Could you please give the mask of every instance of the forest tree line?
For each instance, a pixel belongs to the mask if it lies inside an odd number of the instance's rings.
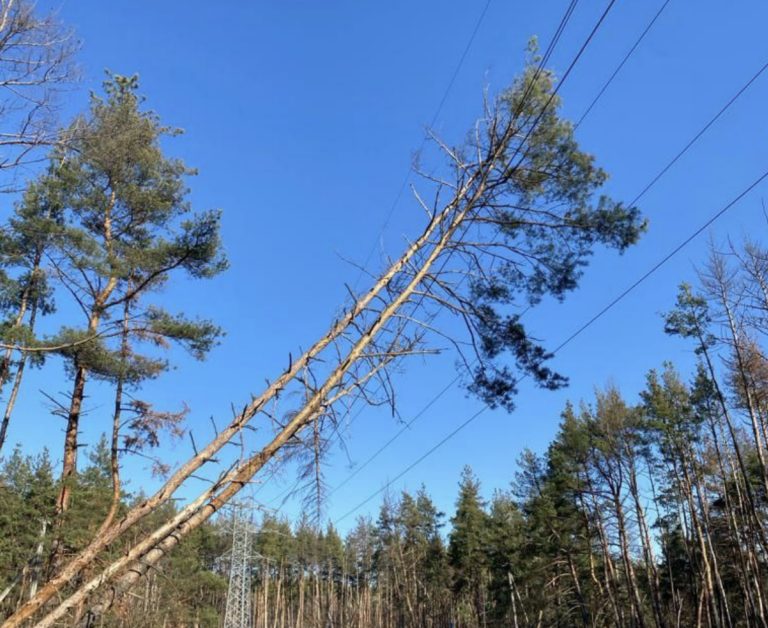
[[[557,434],[544,454],[523,451],[509,486],[484,499],[479,480],[467,466],[462,476],[453,514],[439,513],[425,489],[386,497],[375,520],[361,517],[343,541],[332,526],[318,534],[304,521],[293,527],[288,522],[266,517],[257,536],[257,583],[254,595],[256,627],[267,628],[290,626],[451,626],[473,628],[492,626],[537,627],[610,627],[642,628],[766,626],[768,494],[766,447],[768,440],[768,362],[759,343],[768,326],[768,249],[749,241],[742,247],[712,252],[710,262],[700,271],[698,289],[682,285],[674,308],[663,316],[666,333],[686,338],[699,358],[694,372],[683,375],[670,363],[649,372],[639,398],[627,401],[613,385],[597,393],[594,399],[565,407]]]
[[[296,523],[271,513],[260,517],[253,543],[253,614],[256,628],[343,626],[398,628],[410,626],[620,627],[641,628],[766,626],[768,469],[765,457],[768,440],[768,363],[759,346],[768,321],[768,251],[752,241],[713,255],[701,272],[696,288],[682,285],[675,305],[662,319],[667,333],[686,338],[699,360],[693,373],[680,374],[670,362],[648,372],[645,387],[636,399],[626,400],[615,386],[597,392],[595,398],[564,408],[559,430],[546,452],[539,454],[526,450],[510,473],[510,485],[485,498],[479,478],[467,467],[461,477],[453,513],[439,513],[426,488],[385,497],[376,518],[360,517],[344,537],[330,524],[323,527],[306,515]],[[223,618],[228,571],[228,513],[202,526],[104,619],[108,626],[218,626]],[[23,582],[2,601],[6,608],[38,584],[40,562],[26,563],[29,556],[41,555],[42,524],[55,505],[58,484],[47,456],[29,458],[16,451],[6,460],[1,475],[4,500],[15,500],[0,518],[2,574],[23,573]],[[86,543],[110,508],[112,487],[109,445],[106,438],[91,452],[89,465],[78,472],[67,545],[75,548]]]

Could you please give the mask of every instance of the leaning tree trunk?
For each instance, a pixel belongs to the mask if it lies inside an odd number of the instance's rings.
[[[38,308],[38,300],[33,297],[42,258],[42,250],[39,246],[34,260],[29,280],[23,291],[18,311],[13,326],[15,330],[22,325],[28,309],[30,313],[29,326],[30,332],[34,332]],[[1,453],[7,437],[7,432],[23,376],[27,356],[26,352],[22,352],[19,358],[19,363],[14,378],[14,382],[0,427],[0,451]],[[12,349],[8,348],[0,362],[0,391],[9,377],[12,358]]]
[[[454,212],[449,225],[417,271],[399,294],[388,304],[306,405],[299,411],[268,445],[231,471],[227,475],[180,512],[168,522],[107,568],[102,575],[85,584],[80,590],[64,601],[38,624],[39,628],[45,628],[62,617],[81,600],[103,586],[115,575],[123,571],[136,559],[148,568],[159,560],[185,536],[205,521],[240,491],[261,468],[295,435],[314,420],[324,410],[324,406],[351,366],[364,355],[364,351],[404,304],[408,303],[416,290],[427,278],[429,272],[485,189],[485,179],[489,173],[481,170],[482,176],[473,190],[465,186],[461,194],[471,194],[465,205]],[[40,600],[33,605],[32,601],[7,621],[3,628],[14,628],[43,604],[42,595]],[[117,593],[126,590],[143,575],[144,571],[136,566],[132,566],[114,589]],[[430,227],[422,237],[425,241],[434,230]],[[448,206],[452,210],[459,202],[459,197]],[[61,586],[45,592],[52,594]],[[104,545],[100,539],[98,545]]]
[[[266,388],[264,392],[253,400],[208,444],[172,475],[164,485],[153,495],[133,508],[116,524],[96,538],[43,587],[36,598],[12,617],[3,628],[11,628],[19,625],[40,608],[66,585],[106,547],[125,532],[168,500],[178,488],[202,466],[215,458],[216,453],[236,436],[253,417],[263,409],[323,351],[334,343],[367,309],[402,271],[412,265],[414,257],[426,246],[442,224],[447,221],[454,209],[453,205],[448,205],[443,212],[435,217],[421,236],[408,249],[401,258],[388,269],[368,292],[362,297],[331,327],[330,331],[299,357],[291,362],[287,370]],[[284,430],[285,440],[296,431],[295,427],[291,432]],[[203,499],[213,494],[213,489]]]
[[[393,278],[408,266],[436,234],[438,226],[445,224],[440,235],[406,285],[381,312],[302,410],[298,412],[268,445],[229,473],[180,512],[169,522],[108,568],[110,576],[121,571],[150,547],[166,540],[166,534],[172,534],[174,546],[180,538],[176,525],[189,532],[206,520],[231,498],[295,435],[314,420],[331,398],[331,394],[357,360],[364,357],[364,352],[405,303],[409,303],[414,293],[429,277],[430,272],[469,213],[485,192],[486,179],[490,176],[494,159],[467,180],[439,217],[434,217],[422,235],[355,306],[326,336],[307,352],[260,397],[252,402],[235,420],[232,425],[177,472],[156,495],[139,505],[111,529],[95,540],[40,591],[36,599],[31,601],[7,621],[3,628],[16,628],[57,592],[102,549],[129,527],[162,504],[185,479],[214,455],[268,401],[289,381],[296,376],[299,365],[303,368],[323,349],[339,336],[354,319],[353,314],[362,312],[381,291],[388,287]],[[97,578],[97,582],[86,584],[77,597],[88,595],[105,584],[105,579]],[[51,613],[57,617],[64,614],[73,604],[68,599]],[[150,553],[158,561],[165,551]]]
[[[446,267],[456,251],[463,277],[484,272],[477,261],[492,250],[495,261],[500,250],[528,265],[530,258],[517,245],[527,246],[525,226],[536,233],[549,232],[559,239],[567,228],[575,239],[587,232],[595,241],[614,242],[604,235],[605,221],[586,222],[581,201],[572,213],[515,206],[514,213],[502,220],[495,213],[501,205],[538,186],[531,171],[520,172],[521,162],[528,154],[528,140],[557,93],[545,91],[543,109],[526,112],[523,124],[507,113],[511,103],[500,100],[501,113],[489,110],[483,123],[487,132],[476,137],[477,145],[470,146],[473,162],[466,162],[463,154],[444,147],[453,162],[455,183],[438,182],[452,191],[452,197],[444,207],[426,208],[430,222],[416,241],[331,327],[330,331],[295,361],[291,359],[287,370],[241,411],[226,428],[176,472],[157,493],[140,503],[98,536],[82,552],[60,570],[37,596],[6,621],[2,628],[18,628],[94,562],[101,551],[172,497],[176,490],[246,426],[251,419],[290,384],[303,393],[303,404],[277,425],[275,436],[261,449],[242,458],[166,522],[144,536],[111,563],[99,567],[102,571],[76,588],[36,624],[41,628],[53,626],[85,599],[92,609],[82,619],[93,622],[114,602],[184,538],[222,508],[232,498],[289,443],[293,442],[320,417],[328,416],[339,401],[353,394],[365,398],[365,385],[379,375],[386,387],[385,371],[393,362],[422,351],[422,338],[432,328],[418,317],[424,313],[424,301],[465,318],[478,315],[471,300],[456,295],[456,268]],[[495,240],[504,225],[515,235],[502,242]],[[574,159],[591,161],[580,152]],[[537,369],[525,363],[521,368]]]
[[[7,432],[12,416],[21,386],[27,359],[27,353],[23,351],[20,356],[17,368],[14,377],[13,384],[0,427],[0,450],[1,452],[7,437]],[[33,303],[30,309],[30,314],[29,325],[30,331],[34,331],[38,311],[37,303]],[[1,387],[2,377],[0,377],[0,385]]]

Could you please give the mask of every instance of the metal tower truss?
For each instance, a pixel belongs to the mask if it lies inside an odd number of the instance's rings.
[[[241,505],[236,505],[233,509],[231,564],[230,575],[223,628],[252,628],[253,622],[251,600],[251,581],[253,524],[251,518],[249,509]]]

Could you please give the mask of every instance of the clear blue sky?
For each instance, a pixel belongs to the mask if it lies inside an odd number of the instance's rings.
[[[104,68],[123,74],[140,73],[142,90],[164,122],[186,128],[186,135],[167,144],[167,149],[201,171],[191,183],[195,206],[224,208],[224,238],[232,269],[214,281],[173,287],[166,298],[185,311],[215,318],[229,334],[205,364],[182,359],[177,370],[145,388],[145,396],[165,408],[184,401],[192,408],[190,423],[199,442],[210,434],[209,415],[225,423],[231,402],[241,405],[285,365],[288,352],[309,345],[327,325],[357,274],[337,254],[363,261],[374,241],[481,11],[486,1],[295,2],[69,2],[60,15],[82,35],[85,88],[99,86]],[[610,194],[629,200],[768,58],[764,29],[768,16],[767,3],[674,0],[577,135],[611,174]],[[486,496],[512,479],[515,461],[523,446],[542,451],[555,433],[565,399],[591,398],[594,388],[612,380],[633,401],[647,371],[670,358],[686,370],[694,361],[687,346],[663,336],[659,313],[671,307],[679,281],[693,278],[692,263],[702,260],[708,238],[702,237],[559,355],[555,365],[572,379],[568,391],[549,393],[524,385],[515,414],[488,413],[396,484],[415,489],[424,481],[441,509],[451,511],[461,466],[471,464],[482,479]],[[580,290],[561,305],[549,303],[527,316],[536,334],[554,346],[768,168],[767,74],[641,202],[652,228],[640,245],[625,255],[597,254]],[[520,68],[526,39],[535,34],[546,45],[568,2],[493,2],[435,128],[451,142],[460,138],[480,112],[484,80],[493,91],[505,87]],[[327,514],[335,519],[394,475],[475,411],[479,404],[457,389],[444,397],[393,446],[330,500]],[[577,118],[662,2],[620,0],[562,91],[566,115]],[[9,439],[49,446],[57,458],[61,447],[60,419],[50,417],[38,388],[54,393],[65,388],[61,367],[56,362],[29,377]],[[452,355],[415,367],[400,380],[400,412],[408,420],[454,376]],[[360,463],[400,428],[385,411],[368,411],[358,420],[348,438],[349,458]],[[768,191],[763,185],[716,224],[715,236],[766,233],[759,197]],[[551,62],[562,72],[607,2],[582,1]],[[406,193],[382,240],[387,251],[398,253],[403,233],[413,234],[422,216]],[[108,390],[93,387],[82,439],[90,443],[106,428]],[[346,476],[349,459],[337,451],[325,472],[331,488]],[[130,463],[131,488],[154,486],[142,462]],[[294,479],[289,472],[283,483],[267,487],[258,495],[268,501]],[[166,454],[171,463],[189,453],[188,441]],[[72,96],[72,113],[87,102],[87,88]],[[378,498],[360,512],[377,512]],[[293,516],[299,507],[289,503],[284,512]]]

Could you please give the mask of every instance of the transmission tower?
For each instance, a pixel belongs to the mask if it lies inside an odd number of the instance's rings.
[[[237,505],[234,508],[230,575],[223,628],[252,628],[251,595],[251,546],[253,531],[253,526],[250,515],[245,506]]]

